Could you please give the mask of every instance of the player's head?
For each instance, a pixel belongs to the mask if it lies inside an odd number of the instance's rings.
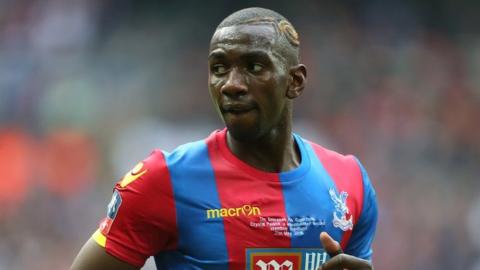
[[[227,17],[220,23],[212,37],[210,45],[209,64],[209,89],[214,102],[231,135],[238,140],[254,140],[277,128],[290,124],[291,114],[291,100],[300,95],[304,87],[306,79],[306,67],[299,63],[299,37],[293,26],[281,15],[274,11],[261,8],[248,8],[236,12]]]

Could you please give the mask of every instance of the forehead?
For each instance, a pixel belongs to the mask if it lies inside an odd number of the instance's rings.
[[[242,48],[271,50],[276,41],[277,34],[275,29],[272,25],[266,24],[260,24],[258,25],[238,25],[220,28],[213,35],[210,46],[210,51],[213,51],[217,49],[232,50],[240,47]]]

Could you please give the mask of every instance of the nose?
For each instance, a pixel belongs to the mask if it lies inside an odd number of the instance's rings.
[[[231,98],[234,97],[239,97],[244,95],[247,93],[248,89],[245,79],[243,75],[237,68],[234,68],[229,72],[226,83],[221,87],[221,93]]]

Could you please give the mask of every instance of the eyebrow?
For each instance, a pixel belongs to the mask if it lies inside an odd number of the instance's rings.
[[[225,52],[221,51],[215,51],[215,50],[209,54],[208,58],[209,60],[215,58],[224,58],[226,56]]]
[[[270,60],[270,55],[267,53],[263,51],[259,50],[253,50],[255,51],[250,51],[244,54],[245,57],[250,58],[259,58],[263,60]]]
[[[269,54],[262,50],[252,50],[254,51],[249,51],[243,54],[242,53],[242,57],[251,58],[259,58],[265,60],[270,60],[270,58],[271,58]],[[224,58],[228,55],[223,51],[215,51],[215,50],[209,54],[208,58],[209,60],[217,58]]]

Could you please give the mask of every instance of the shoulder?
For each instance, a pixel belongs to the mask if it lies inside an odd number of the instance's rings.
[[[355,189],[361,191],[366,188],[373,189],[373,188],[366,170],[358,158],[351,154],[342,154],[324,147],[313,142],[305,141],[307,143],[311,146],[316,156],[322,165],[334,179],[333,180],[343,186],[348,185],[351,189]]]
[[[128,172],[123,176],[121,180],[117,183],[116,188],[120,189],[124,189],[128,187],[141,185],[142,186],[151,181],[151,179],[156,178],[160,176],[166,172],[167,168],[163,152],[159,150],[153,150],[146,158],[139,162]]]
[[[152,185],[163,184],[166,182],[170,182],[170,177],[171,171],[179,167],[183,167],[188,166],[200,158],[206,158],[206,144],[205,140],[197,140],[199,141],[190,142],[179,146],[170,152],[164,151],[160,149],[155,149],[145,158],[139,162],[128,172],[121,179],[116,185],[116,189],[126,189],[127,187],[140,188],[144,187],[150,189]]]
[[[315,156],[319,161],[320,165],[325,169],[337,186],[346,189],[350,190],[353,194],[357,194],[360,200],[363,196],[363,192],[366,181],[369,182],[368,177],[366,177],[366,172],[359,160],[354,155],[348,154],[342,154],[324,147],[318,144],[304,140],[307,144],[311,146]]]
[[[361,178],[361,171],[360,164],[355,156],[349,154],[345,155],[312,142],[304,139],[303,141],[311,147],[316,156],[320,161],[325,168],[329,171],[336,172],[347,172],[356,178]]]
[[[361,165],[356,157],[352,155],[345,155],[308,141],[305,142],[310,145],[313,151],[315,156],[319,162],[317,163],[321,170],[324,170],[330,177],[339,193],[344,192],[348,195],[347,203],[350,209],[354,214],[356,223],[362,210],[363,206],[365,186],[365,181],[369,180],[364,177],[363,170]]]
[[[178,165],[200,158],[205,157],[205,154],[208,153],[206,140],[197,140],[199,141],[190,142],[179,146],[171,152],[164,152],[165,157],[168,161],[168,166],[174,166]]]

